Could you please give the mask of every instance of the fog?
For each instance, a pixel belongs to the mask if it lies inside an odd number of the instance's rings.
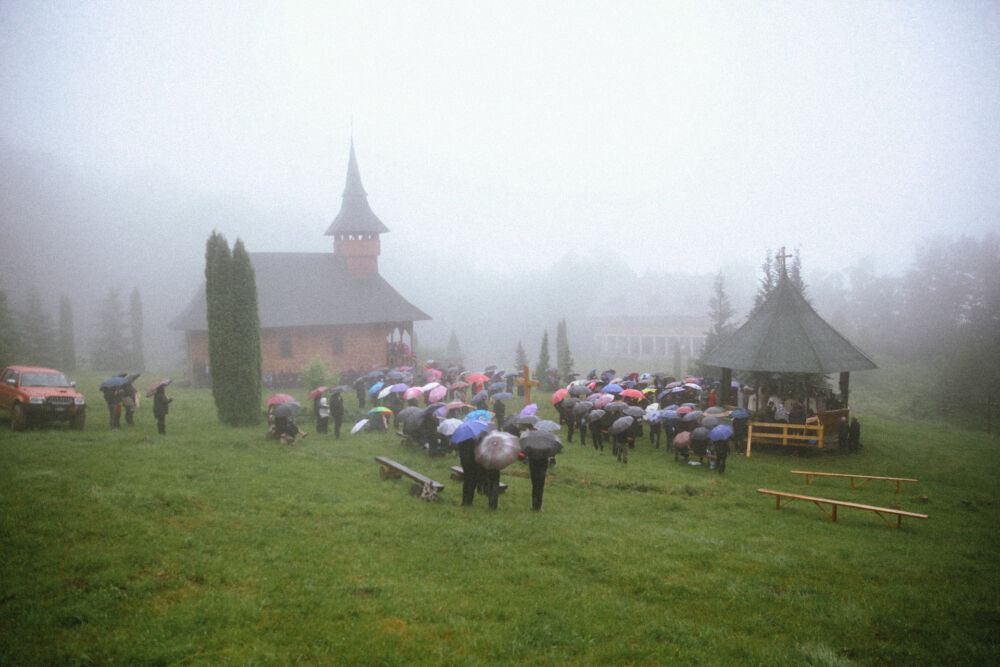
[[[54,308],[61,294],[73,297],[78,347],[85,350],[99,300],[114,286],[124,295],[138,287],[146,312],[146,354],[152,363],[175,364],[183,352],[165,324],[183,309],[202,280],[205,242],[213,228],[255,251],[329,251],[333,242],[322,235],[339,208],[352,136],[370,205],[391,231],[382,237],[381,271],[401,294],[435,319],[417,327],[419,341],[443,349],[453,329],[469,357],[508,363],[519,338],[534,359],[543,328],[553,334],[558,319],[592,316],[705,316],[712,276],[721,270],[740,316],[749,308],[763,256],[780,247],[798,249],[807,283],[861,265],[886,273],[904,272],[919,242],[937,234],[981,236],[1000,227],[1000,9],[996,2],[660,3],[227,3],[31,3],[0,3],[0,172],[2,176],[0,284],[15,305],[32,289]]]

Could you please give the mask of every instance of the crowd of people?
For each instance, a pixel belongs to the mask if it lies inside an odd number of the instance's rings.
[[[118,430],[121,426],[121,417],[124,412],[126,426],[135,426],[135,415],[140,403],[139,394],[135,387],[135,382],[140,374],[120,373],[103,381],[99,387],[106,402],[109,413],[109,424],[111,430]],[[146,397],[153,397],[153,415],[157,422],[157,430],[160,435],[166,435],[166,417],[169,411],[169,405],[173,399],[166,396],[165,387],[171,383],[170,379],[165,379],[157,382],[147,392]]]

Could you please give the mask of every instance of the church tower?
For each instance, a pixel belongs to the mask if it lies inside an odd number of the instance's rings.
[[[334,237],[334,255],[343,258],[349,273],[353,275],[378,274],[378,257],[380,253],[380,234],[390,231],[375,214],[368,203],[367,194],[362,185],[352,138],[345,186],[340,211],[324,234]]]

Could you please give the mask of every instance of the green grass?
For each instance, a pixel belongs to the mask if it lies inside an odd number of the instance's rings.
[[[798,458],[778,451],[754,451],[753,457],[732,456],[725,476],[684,464],[641,441],[625,466],[578,443],[568,444],[546,486],[544,513],[531,513],[528,472],[517,463],[502,475],[509,488],[494,513],[479,496],[472,508],[459,507],[460,484],[448,478],[454,457],[430,459],[390,435],[311,436],[292,448],[263,439],[263,428],[232,429],[216,423],[209,391],[176,388],[164,438],[157,435],[149,401],[141,406],[137,426],[110,433],[102,410],[93,410],[82,433],[59,428],[0,433],[0,660],[3,664],[76,663],[233,664],[237,663],[438,664],[667,664],[997,664],[1000,660],[1000,505],[996,439],[933,424],[866,417],[861,454],[815,453]],[[773,499],[754,493],[761,486],[928,513],[928,521],[905,519],[901,531],[888,527],[875,514],[844,509],[834,524],[813,505],[797,502],[777,512]],[[409,480],[380,481],[373,457],[385,454],[446,484],[438,502],[426,503],[408,494]],[[846,480],[817,479],[809,487],[791,468],[918,477],[897,495],[891,484],[871,482],[853,491]]]

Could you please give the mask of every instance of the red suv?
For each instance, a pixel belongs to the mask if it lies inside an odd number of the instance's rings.
[[[59,421],[68,422],[73,429],[84,429],[86,415],[86,403],[83,395],[75,390],[75,384],[68,381],[63,373],[53,369],[30,366],[8,366],[0,375],[0,410],[9,413],[12,431],[23,430],[30,422]]]

